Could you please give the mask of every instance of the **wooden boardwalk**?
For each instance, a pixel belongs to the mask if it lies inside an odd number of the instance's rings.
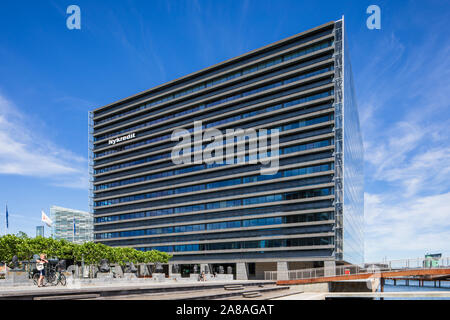
[[[450,268],[431,268],[427,269],[421,268],[423,269],[406,269],[385,271],[381,271],[377,273],[366,273],[324,277],[306,279],[286,280],[277,280],[277,285],[291,285],[304,284],[319,283],[336,281],[351,280],[357,280],[366,279],[374,277],[384,279],[389,278],[400,277],[423,276],[421,277],[432,276],[438,276],[450,275]]]

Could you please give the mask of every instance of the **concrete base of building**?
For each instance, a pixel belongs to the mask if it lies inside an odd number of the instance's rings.
[[[200,264],[200,273],[202,272],[206,272],[204,273],[206,274],[210,273],[210,268],[209,264]]]
[[[217,274],[215,278],[215,280],[233,280],[234,278],[233,274]]]
[[[336,274],[336,265],[335,261],[325,261],[324,264],[324,272],[326,277],[333,276],[337,275]]]
[[[177,280],[177,281],[181,279],[182,277],[180,273],[170,273],[169,275],[169,279],[176,280]]]
[[[248,280],[248,267],[247,263],[240,262],[236,264],[236,280]]]
[[[189,275],[191,277],[188,277],[192,280],[198,281],[198,280],[200,276],[198,273],[193,273]]]
[[[335,261],[288,261],[258,262],[251,262],[253,261],[246,262],[238,261],[234,263],[230,262],[226,263],[203,263],[199,264],[194,262],[190,263],[192,265],[196,264],[201,266],[197,274],[183,274],[184,278],[189,277],[197,278],[201,272],[205,272],[206,275],[216,272],[216,277],[219,276],[218,271],[218,266],[225,265],[232,266],[233,270],[232,274],[225,273],[228,280],[232,275],[235,280],[265,280],[265,272],[270,271],[280,272],[278,280],[289,280],[289,271],[306,269],[317,268],[326,266],[328,274],[334,274],[336,265]],[[172,275],[171,270],[171,265],[169,265],[169,278]],[[228,271],[226,267],[224,271]]]
[[[209,273],[210,274],[205,274],[205,279],[206,281],[215,280],[215,278],[213,274]]]
[[[277,262],[277,280],[287,280],[289,279],[288,270],[288,262]]]

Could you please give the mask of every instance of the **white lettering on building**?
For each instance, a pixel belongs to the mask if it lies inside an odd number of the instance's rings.
[[[108,145],[115,145],[117,143],[121,142],[135,138],[136,134],[135,133],[131,133],[129,134],[124,136],[118,137],[114,139],[110,139],[108,143],[110,144]]]

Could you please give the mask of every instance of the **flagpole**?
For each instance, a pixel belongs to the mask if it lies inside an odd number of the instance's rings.
[[[6,201],[6,205],[5,220],[5,237],[7,234],[7,228],[8,212],[7,207],[7,203]]]

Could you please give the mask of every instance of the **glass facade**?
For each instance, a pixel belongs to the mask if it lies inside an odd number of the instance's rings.
[[[335,65],[336,69],[335,82],[335,98],[334,102],[336,125],[335,123],[336,133],[335,142],[336,146],[335,159],[335,184],[336,196],[335,200],[336,232],[336,259],[358,264],[364,263],[364,255],[363,222],[364,217],[363,154],[363,146],[360,128],[358,111],[350,59],[344,23],[343,19],[336,23],[335,32]]]
[[[90,241],[93,241],[93,217],[91,213],[70,209],[54,206],[53,205],[50,209],[51,218],[53,222],[52,229],[52,234],[54,238],[59,240],[62,239],[79,244]]]
[[[333,214],[329,212],[305,215],[299,215],[280,217],[258,218],[254,219],[223,222],[203,224],[185,225],[170,227],[125,231],[110,233],[101,233],[96,235],[96,239],[104,239],[136,236],[170,234],[174,233],[197,232],[212,230],[217,230],[247,227],[259,227],[282,224],[288,224],[304,222],[319,221],[333,220]]]
[[[222,250],[256,249],[290,247],[304,247],[326,245],[333,245],[333,237],[319,237],[315,238],[311,237],[310,238],[290,239],[263,240],[255,241],[243,241],[224,243],[218,243],[190,245],[160,246],[141,248],[137,248],[142,251],[157,250],[171,252],[207,251]],[[265,252],[257,250],[260,254]]]
[[[42,236],[43,238],[44,236],[44,226],[36,226],[36,237]]]
[[[90,112],[91,211],[94,217],[94,240],[113,246],[130,246],[144,251],[156,249],[173,253],[173,263],[218,263],[236,260],[249,262],[300,261],[336,261],[359,262],[362,256],[362,146],[355,98],[347,50],[343,50],[342,21],[327,24],[155,88]],[[279,149],[275,152],[268,152],[268,156],[279,156],[279,170],[273,175],[261,175],[262,164],[248,161],[258,159],[246,146],[241,157],[236,157],[227,163],[196,163],[176,165],[171,161],[171,152],[176,143],[171,140],[173,130],[181,128],[194,133],[194,121],[202,121],[202,130],[213,128],[223,131],[227,129],[266,129],[268,134],[279,130]],[[233,137],[217,144],[223,148],[238,148]],[[207,142],[189,148],[199,153],[206,148]],[[120,140],[125,135],[131,135],[129,140]]]
[[[344,226],[343,245],[343,260],[355,263],[364,263],[364,174],[363,170],[364,156],[364,150],[361,133],[357,103],[347,39],[344,26],[343,39],[344,37],[344,145],[344,211],[343,222]]]

